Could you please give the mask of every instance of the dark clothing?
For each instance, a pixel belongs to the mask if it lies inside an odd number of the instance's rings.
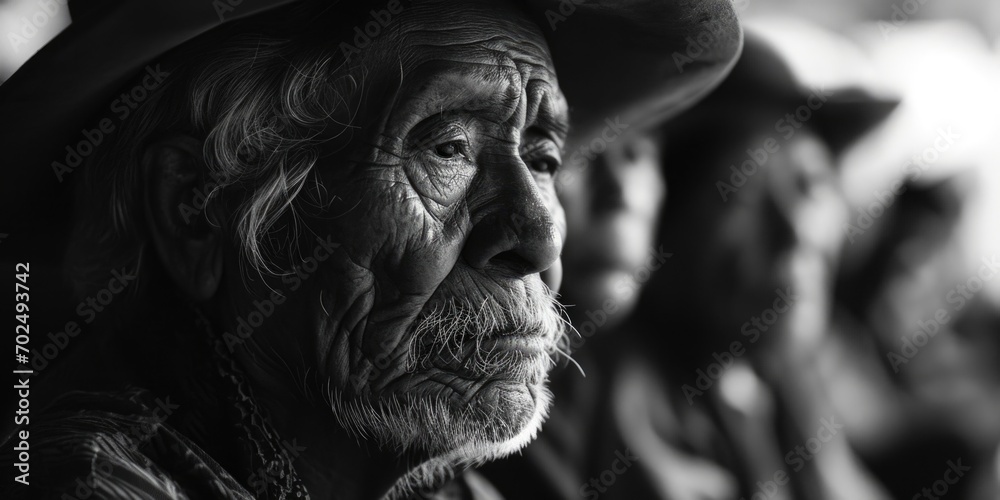
[[[292,464],[306,444],[280,439],[256,401],[237,364],[221,340],[208,328],[208,321],[199,316],[190,321],[197,327],[186,333],[158,331],[142,340],[144,345],[156,344],[143,355],[120,357],[119,352],[101,359],[121,360],[113,369],[95,362],[92,372],[107,370],[126,380],[141,382],[144,388],[129,385],[117,390],[84,390],[69,392],[32,416],[30,429],[31,472],[28,486],[12,481],[0,492],[0,498],[81,499],[304,499],[310,497]],[[500,500],[486,481],[474,475],[457,478],[433,496],[439,500]],[[80,372],[78,387],[108,386],[107,376]],[[11,441],[3,445],[4,460],[13,464]],[[120,348],[132,337],[122,336],[112,343]]]
[[[169,498],[272,499],[309,498],[291,463],[298,445],[281,440],[260,411],[238,367],[217,339],[211,338],[212,349],[192,346],[177,335],[173,340],[190,348],[184,358],[172,357],[170,351],[163,352],[167,360],[174,359],[176,376],[169,385],[151,384],[160,390],[127,386],[119,390],[70,392],[39,412],[30,425],[32,471],[29,488],[15,482],[3,498]],[[199,333],[207,330],[207,321],[198,317]],[[147,360],[151,368],[163,360]]]
[[[758,493],[755,477],[772,476],[777,470],[790,470],[782,458],[774,413],[737,410],[724,401],[717,386],[694,397],[684,393],[681,377],[671,377],[672,370],[663,367],[672,361],[648,348],[638,338],[616,330],[591,339],[574,355],[587,377],[570,368],[557,373],[552,385],[556,402],[540,436],[519,455],[498,461],[480,469],[507,498],[539,498],[569,500],[664,499],[733,500]],[[767,496],[773,499],[799,498],[797,483],[809,474],[804,470],[798,477]]]

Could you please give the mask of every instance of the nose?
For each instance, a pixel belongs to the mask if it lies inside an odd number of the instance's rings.
[[[608,150],[596,157],[592,162],[593,174],[593,205],[592,210],[595,215],[621,210],[625,206],[626,200],[624,176],[621,171],[624,155],[618,149],[615,144],[611,144]]]
[[[643,212],[656,211],[662,191],[665,187],[665,181],[662,176],[658,144],[654,136],[642,134],[622,138],[607,145],[607,150],[597,157],[593,163],[593,214],[597,215],[625,210]]]
[[[769,244],[774,252],[781,252],[787,250],[797,243],[797,237],[793,221],[788,213],[781,208],[773,196],[767,196],[764,202],[764,219],[767,226],[767,236]]]
[[[514,173],[508,168],[506,175],[486,176],[480,184],[481,188],[491,192],[485,196],[491,202],[478,210],[483,214],[473,225],[463,250],[463,258],[472,267],[478,269],[490,269],[512,274],[519,277],[546,271],[558,263],[564,240],[564,230],[559,223],[562,218],[562,209],[553,192],[542,192],[526,166],[518,161],[519,167]],[[546,273],[543,277],[557,276],[562,273]],[[559,285],[546,281],[550,287]]]

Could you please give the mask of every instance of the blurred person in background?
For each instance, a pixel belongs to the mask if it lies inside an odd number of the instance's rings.
[[[838,153],[890,113],[897,103],[845,78],[826,84],[813,80],[788,50],[802,51],[827,61],[864,61],[835,35],[774,22],[749,26],[747,50],[731,76],[710,98],[668,126],[664,161],[672,187],[662,235],[677,255],[653,280],[638,311],[649,332],[642,338],[649,350],[663,356],[654,376],[634,369],[633,381],[658,377],[658,400],[634,396],[636,404],[645,401],[650,415],[648,430],[634,432],[633,445],[656,449],[671,460],[694,456],[703,469],[727,478],[708,489],[676,468],[662,467],[668,498],[727,498],[762,494],[769,498],[884,498],[883,493],[853,454],[815,368],[820,343],[827,334],[834,273],[843,241],[841,227],[847,216],[836,167]],[[643,418],[633,415],[632,429],[642,429]]]
[[[804,91],[771,47],[749,33],[743,56],[731,75],[709,98],[661,129],[630,136],[600,156],[579,185],[560,184],[570,232],[565,255],[566,273],[564,295],[582,339],[574,353],[587,377],[565,372],[553,384],[557,402],[540,438],[519,456],[496,462],[487,469],[513,498],[543,483],[551,498],[598,498],[733,499],[761,493],[770,498],[879,498],[884,497],[851,456],[844,441],[824,443],[825,471],[809,456],[786,457],[818,432],[838,434],[836,416],[821,413],[808,372],[815,337],[823,333],[825,308],[841,237],[834,229],[846,216],[833,165],[834,153],[883,118],[895,103],[876,99],[855,88],[831,96]],[[757,347],[746,341],[744,323],[784,299],[783,316]],[[778,120],[807,102],[827,109],[808,124],[785,122],[790,135],[773,128]],[[727,181],[743,160],[760,161],[730,194],[715,181]],[[762,145],[769,134],[783,143],[761,157],[746,158],[747,147]],[[726,352],[735,339],[745,339],[737,354]],[[708,383],[727,387],[707,387],[697,380],[703,372]],[[783,469],[785,480],[775,483],[775,475]]]
[[[861,456],[897,497],[907,498],[929,486],[954,464],[958,471],[950,474],[947,498],[989,499],[998,497],[997,446],[1000,439],[1000,309],[997,302],[997,284],[990,280],[1000,268],[1000,254],[970,255],[969,242],[960,237],[960,228],[976,207],[968,202],[978,176],[968,172],[940,180],[904,183],[901,193],[866,235],[874,241],[874,248],[856,268],[844,273],[838,286],[838,308],[835,324],[837,333],[825,344],[824,372],[839,412],[845,416],[850,439]]]
[[[658,498],[655,488],[640,470],[615,476],[613,489],[601,483],[601,472],[630,470],[636,459],[627,448],[613,415],[614,404],[611,385],[618,369],[617,363],[630,346],[622,343],[621,331],[634,311],[645,283],[672,255],[655,239],[662,209],[666,201],[667,183],[662,169],[660,131],[657,127],[619,137],[588,165],[568,165],[557,186],[567,215],[568,236],[564,254],[565,275],[562,299],[578,335],[570,339],[574,366],[553,374],[551,387],[556,400],[538,441],[521,455],[487,465],[483,472],[497,483],[506,498],[529,498],[532,491],[545,492],[536,498],[562,499],[619,498]]]
[[[667,194],[667,183],[661,161],[663,116],[647,125],[619,121],[615,116],[601,135],[575,140],[585,146],[570,152],[555,185],[567,218],[567,240],[562,257],[564,271],[561,299],[578,334],[570,340],[574,364],[553,375],[551,386],[556,398],[538,444],[523,451],[523,456],[488,464],[482,470],[508,498],[578,499],[583,498],[657,498],[656,488],[642,472],[618,476],[613,493],[600,483],[600,473],[631,468],[630,455],[613,420],[610,386],[623,345],[618,334],[633,313],[645,284],[671,255],[656,239]],[[697,101],[710,86],[688,83],[678,94],[692,93],[685,106]],[[714,38],[714,46],[732,42],[725,38]]]
[[[854,37],[864,44],[886,81],[903,96],[903,103],[888,123],[844,159],[844,185],[851,204],[850,237],[838,280],[834,329],[823,349],[822,371],[839,414],[843,415],[852,446],[897,498],[927,498],[923,493],[944,498],[992,499],[1000,497],[1000,471],[997,454],[1000,437],[1000,337],[1000,280],[991,278],[1000,250],[1000,231],[996,230],[1000,183],[1000,125],[987,110],[1000,109],[1000,64],[988,43],[972,26],[951,22],[909,22],[886,40],[879,25],[859,26]]]

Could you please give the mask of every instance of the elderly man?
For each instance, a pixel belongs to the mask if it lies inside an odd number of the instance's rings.
[[[76,318],[49,337],[74,350],[51,364],[31,364],[42,375],[42,398],[77,389],[31,417],[31,476],[14,483],[11,495],[203,498],[401,498],[442,488],[458,471],[519,449],[535,435],[548,409],[547,373],[564,342],[564,322],[554,299],[565,223],[552,183],[567,146],[568,107],[562,91],[582,102],[607,93],[607,105],[580,106],[573,123],[582,132],[604,122],[634,124],[675,111],[719,80],[739,48],[740,33],[730,6],[723,2],[574,6],[477,1],[431,1],[336,7],[316,2],[247,2],[240,5],[182,3],[139,7],[110,1],[75,12],[75,24],[3,87],[5,138],[15,170],[5,182],[5,206],[22,203],[34,216],[14,235],[39,243],[42,221],[66,224],[51,179],[77,184],[75,214],[66,260],[77,299]],[[486,497],[488,488],[475,478],[449,484],[439,494],[455,498]],[[690,42],[678,41],[704,31],[714,45],[676,62],[670,55]],[[622,76],[622,82],[580,77],[601,66]],[[570,83],[560,87],[548,46],[561,58]],[[69,130],[81,135],[52,150],[45,145]],[[51,167],[49,182],[39,181],[39,165]],[[641,86],[629,74],[649,73]]]

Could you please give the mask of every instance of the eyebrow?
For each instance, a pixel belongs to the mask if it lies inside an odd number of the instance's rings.
[[[533,106],[529,106],[525,118],[526,130],[540,132],[561,144],[564,143],[569,134],[570,126],[568,111],[565,106],[559,105],[566,102],[561,97],[560,90],[544,80],[536,78],[529,81],[525,91],[529,99],[537,99]]]
[[[529,128],[543,129],[547,132],[555,133],[557,137],[553,138],[563,141],[568,137],[570,130],[570,124],[567,112],[554,112],[549,108],[552,106],[545,106],[541,106],[533,124]],[[546,96],[546,100],[550,97]]]
[[[397,109],[393,114],[401,112],[425,117],[444,114],[462,113],[475,114],[485,112],[498,122],[505,123],[519,111],[518,97],[523,94],[536,102],[525,111],[523,130],[543,134],[560,144],[565,143],[570,127],[568,114],[558,89],[545,80],[530,77],[526,87],[515,92],[511,92],[512,79],[508,77],[507,71],[519,72],[517,68],[506,66],[498,68],[495,64],[463,61],[463,69],[449,68],[444,71],[434,71],[434,63],[420,69],[431,73],[425,81],[418,78],[411,80],[410,85],[419,85],[411,94],[412,101],[403,109]]]
[[[502,78],[492,78],[488,75],[479,73],[478,69],[471,72],[465,71],[450,71],[436,75],[426,84],[426,88],[431,88],[438,84],[447,86],[444,90],[431,97],[426,103],[431,107],[431,111],[436,113],[454,111],[481,111],[494,109],[494,104],[499,104],[502,108],[510,112],[499,118],[506,120],[517,111],[517,104],[514,96],[506,92],[509,82]],[[483,66],[495,71],[493,64],[487,64],[468,62],[463,64]],[[424,91],[417,94],[426,94]]]

